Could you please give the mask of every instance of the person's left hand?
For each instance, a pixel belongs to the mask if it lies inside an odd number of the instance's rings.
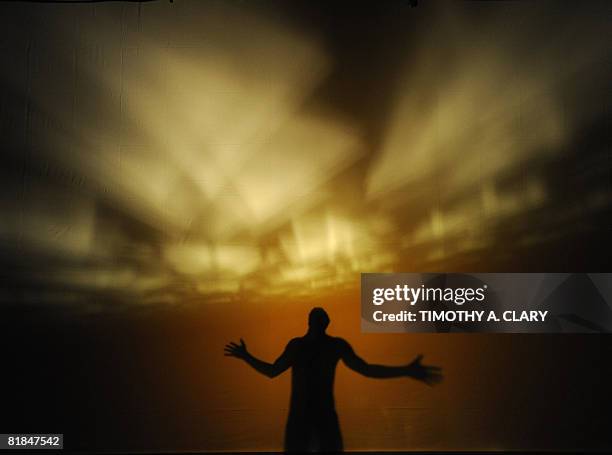
[[[441,368],[433,366],[425,365],[421,364],[421,361],[424,355],[419,355],[406,367],[408,376],[432,386],[442,381],[443,377],[442,375]]]

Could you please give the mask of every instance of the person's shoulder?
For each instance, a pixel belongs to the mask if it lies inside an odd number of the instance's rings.
[[[350,347],[349,343],[343,338],[339,337],[330,336],[330,341],[340,348],[344,349],[345,348]]]
[[[287,342],[287,347],[296,347],[302,344],[303,340],[303,337],[296,337],[291,339],[290,339],[288,343]]]
[[[344,338],[340,337],[332,336],[330,334],[329,339],[330,339],[337,343],[347,343],[347,342]]]

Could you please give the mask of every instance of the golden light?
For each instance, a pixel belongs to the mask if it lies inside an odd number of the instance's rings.
[[[524,52],[525,29],[537,35],[537,11],[527,16],[534,22],[520,29],[496,27],[514,7],[507,4],[501,17],[491,16],[490,27],[472,28],[461,7],[441,6],[430,29],[412,47],[398,43],[395,54],[399,80],[379,147],[359,121],[318,98],[336,63],[321,37],[265,14],[225,5],[186,3],[167,10],[168,5],[154,3],[137,10],[106,7],[78,15],[78,26],[70,30],[59,27],[49,34],[60,38],[43,43],[31,64],[35,70],[27,90],[36,102],[31,114],[29,147],[36,151],[37,166],[63,184],[47,188],[38,174],[10,185],[26,188],[19,201],[2,200],[2,213],[12,215],[0,227],[0,237],[33,254],[61,256],[79,264],[65,264],[39,276],[45,284],[75,286],[81,291],[129,292],[129,302],[204,301],[212,295],[306,293],[357,285],[359,272],[441,266],[451,257],[494,248],[500,225],[528,218],[555,203],[555,194],[534,162],[559,160],[579,123],[589,115],[589,106],[573,116],[566,111],[567,94],[577,87],[572,77],[605,55],[605,48],[579,19],[571,26],[583,36],[574,43],[570,33],[555,42],[541,42]],[[589,210],[599,210],[612,200],[608,190],[599,188],[587,197]],[[541,233],[522,232],[518,237],[524,245],[545,240]],[[570,209],[556,212],[559,220],[574,216]],[[170,10],[175,20],[162,20]],[[24,83],[13,77],[15,88]]]

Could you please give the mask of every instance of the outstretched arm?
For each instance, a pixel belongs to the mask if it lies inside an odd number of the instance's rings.
[[[225,347],[225,356],[232,356],[243,360],[258,372],[270,378],[273,378],[279,375],[291,366],[290,343],[286,348],[282,355],[272,364],[261,360],[257,358],[248,352],[245,342],[240,338],[240,344],[233,342],[228,343]]]
[[[343,362],[351,369],[365,376],[375,378],[385,378],[408,377],[424,382],[429,385],[434,385],[442,380],[441,368],[437,367],[422,365],[421,361],[424,356],[420,355],[407,365],[403,366],[389,366],[370,364],[365,361],[356,354],[350,345],[346,342],[342,357]]]

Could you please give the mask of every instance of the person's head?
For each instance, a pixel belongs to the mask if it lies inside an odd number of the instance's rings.
[[[310,331],[316,333],[324,333],[330,322],[330,319],[327,313],[324,309],[319,307],[314,307],[309,314],[309,318],[308,322]]]

